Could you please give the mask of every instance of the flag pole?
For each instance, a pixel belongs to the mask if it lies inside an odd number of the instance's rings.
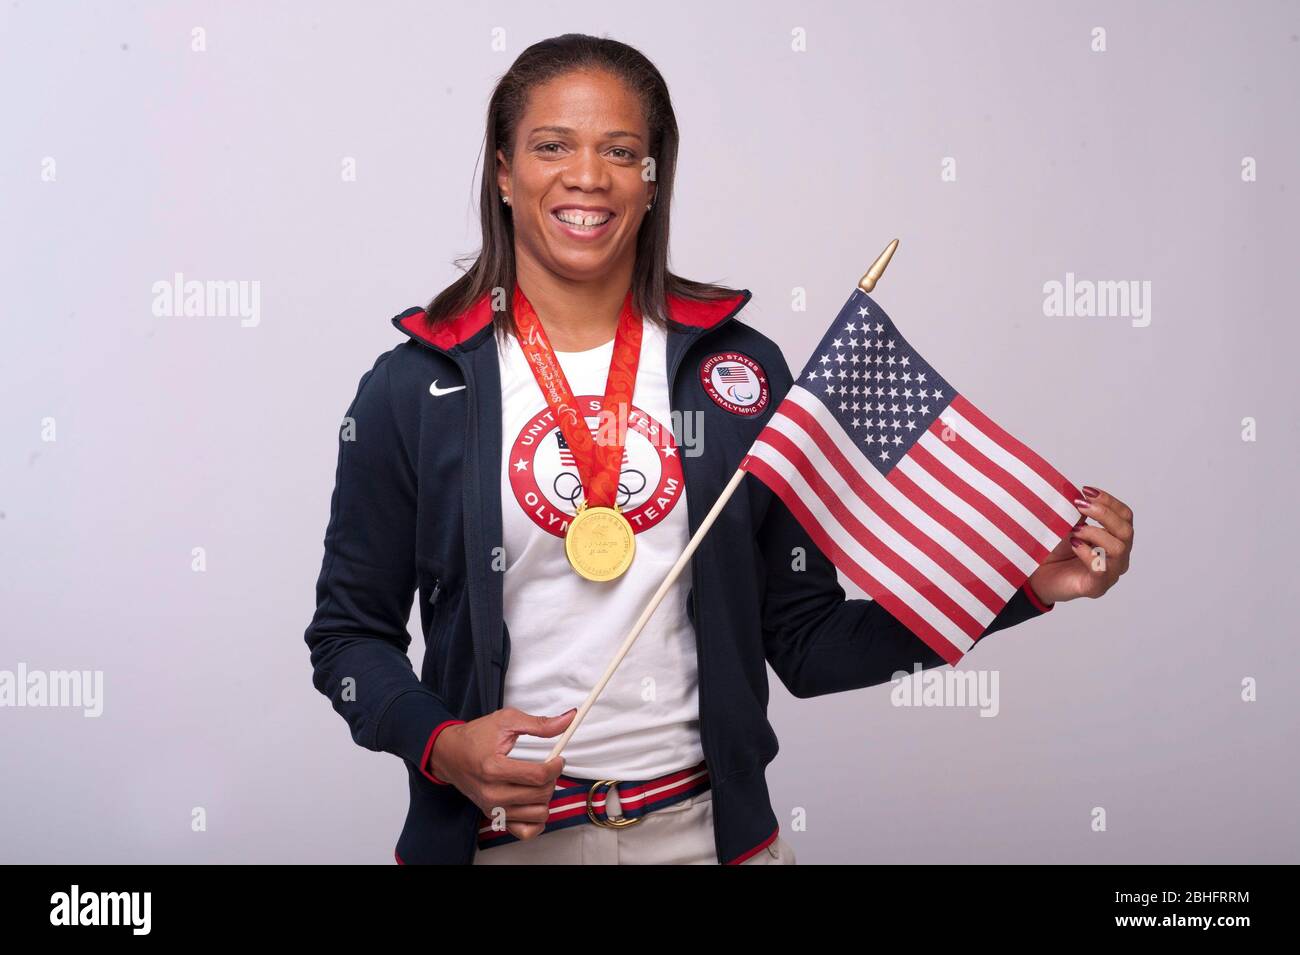
[[[692,537],[683,553],[679,557],[639,617],[617,652],[565,731],[556,742],[547,759],[553,759],[562,752],[665,596],[671,588],[747,472],[738,468]],[[858,282],[858,287],[865,292],[872,291],[888,265],[898,245],[898,239],[893,239]]]

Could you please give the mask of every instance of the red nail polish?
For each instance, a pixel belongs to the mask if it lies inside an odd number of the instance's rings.
[[[1088,486],[1083,486],[1082,490],[1085,496],[1089,498],[1096,498],[1100,493],[1098,489]]]
[[[1085,500],[1081,499],[1075,499],[1074,503],[1076,507],[1083,508],[1087,508],[1091,506],[1089,502]]]
[[[1075,537],[1071,537],[1070,542],[1072,546],[1084,546],[1085,542]]]

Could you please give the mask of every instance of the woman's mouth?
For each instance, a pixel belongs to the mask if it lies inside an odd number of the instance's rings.
[[[585,211],[577,209],[559,209],[552,212],[551,216],[563,234],[581,240],[590,240],[603,235],[609,228],[615,216],[609,210],[595,211]]]

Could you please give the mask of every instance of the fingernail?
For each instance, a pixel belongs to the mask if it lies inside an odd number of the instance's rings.
[[[1089,498],[1096,498],[1100,493],[1098,489],[1088,486],[1083,486],[1082,490],[1085,496]]]
[[[1084,546],[1085,542],[1075,537],[1071,537],[1070,542],[1072,546]]]
[[[1091,506],[1090,502],[1082,499],[1075,499],[1073,503],[1078,508],[1082,509],[1086,509]]]

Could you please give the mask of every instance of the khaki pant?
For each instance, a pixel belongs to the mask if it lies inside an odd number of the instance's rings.
[[[618,829],[603,828],[588,822],[544,833],[531,839],[512,842],[477,851],[472,864],[638,864],[718,864],[714,839],[711,789],[697,795],[669,806],[653,810],[634,825]],[[795,852],[779,835],[768,847],[750,856],[743,864],[782,865],[796,864]]]

